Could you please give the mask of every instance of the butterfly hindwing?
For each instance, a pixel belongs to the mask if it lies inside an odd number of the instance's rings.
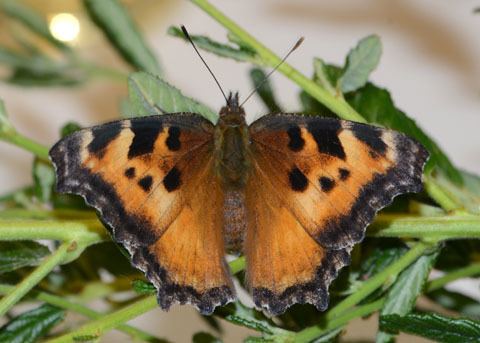
[[[79,131],[63,139],[52,148],[50,155],[57,170],[57,191],[82,195],[87,202],[98,210],[103,221],[111,228],[114,239],[126,247],[132,256],[133,264],[145,272],[149,280],[157,287],[160,307],[167,309],[174,303],[192,303],[203,313],[211,313],[216,306],[233,300],[234,293],[224,258],[224,246],[222,234],[222,222],[218,219],[223,207],[223,192],[216,181],[213,165],[214,131],[213,125],[198,115],[188,114],[173,114],[118,121]]]
[[[376,212],[390,203],[396,195],[408,192],[417,192],[421,190],[422,168],[429,155],[422,146],[401,133],[373,126],[328,118],[298,116],[294,115],[268,115],[250,125],[252,171],[246,191],[247,211],[257,214],[248,224],[245,247],[248,269],[248,281],[253,291],[255,303],[273,313],[280,313],[293,303],[312,303],[322,310],[327,306],[327,288],[340,268],[349,262],[348,254],[352,246],[363,239],[366,227],[372,220]]]

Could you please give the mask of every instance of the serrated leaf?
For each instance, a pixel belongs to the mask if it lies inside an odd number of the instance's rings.
[[[197,35],[190,35],[191,39],[196,45],[199,48],[217,55],[221,57],[230,58],[237,61],[248,62],[256,62],[257,60],[256,54],[252,50],[241,48],[235,48],[229,45],[220,43],[213,40],[205,36]],[[180,28],[174,26],[170,26],[167,32],[171,36],[183,39],[184,41],[188,41]]]
[[[34,191],[38,199],[39,199],[43,202],[48,202],[52,195],[53,191],[53,187],[55,180],[55,172],[53,167],[50,163],[38,158],[37,157],[34,161],[32,172],[34,181]]]
[[[15,19],[20,22],[28,28],[34,33],[44,38],[55,45],[57,47],[63,50],[70,50],[70,48],[62,42],[56,39],[51,33],[49,29],[47,21],[38,13],[31,8],[24,5],[19,1],[13,0],[2,0],[0,3],[0,8],[11,18]]]
[[[463,179],[458,169],[456,169],[449,159],[434,141],[410,118],[403,112],[396,108],[389,92],[368,82],[367,85],[351,95],[347,96],[347,100],[369,123],[377,123],[390,128],[403,132],[416,139],[425,146],[431,155],[426,167],[426,171],[430,170],[436,165],[453,181],[457,184],[461,184]]]
[[[382,45],[380,39],[377,35],[370,35],[360,40],[355,48],[354,48],[348,53],[343,75],[341,77],[338,82],[343,93],[354,91],[364,86],[367,82],[370,74],[378,65],[382,51]]]
[[[476,300],[469,297],[463,294],[458,293],[446,290],[447,289],[441,289],[434,291],[427,294],[428,297],[437,304],[447,309],[455,311],[462,315],[470,318],[476,320],[480,320],[480,303]]]
[[[401,331],[407,333],[431,339],[437,342],[454,343],[459,343],[478,342],[480,337],[480,322],[467,319],[456,319],[447,317],[433,313],[427,313],[423,314],[409,314],[405,316],[401,316],[395,314],[384,316],[380,318],[380,329],[397,334]]]
[[[65,311],[61,309],[48,304],[44,304],[36,309],[26,312],[14,318],[2,327],[0,329],[0,342],[19,343],[34,343],[44,336],[57,324],[62,321],[65,315]]]
[[[427,281],[431,270],[439,253],[435,252],[430,254],[422,256],[399,275],[396,281],[387,293],[385,303],[380,313],[380,316],[394,314],[405,315],[412,311],[416,302],[417,298],[421,293]],[[393,338],[391,334],[379,330],[376,337],[376,343],[384,343],[391,342]]]
[[[388,244],[384,244],[375,247],[375,248],[364,261],[362,261],[360,268],[359,276],[361,280],[367,280],[371,277],[382,271],[408,251],[408,248],[402,244],[403,245],[395,245],[389,246]]]
[[[136,69],[146,71],[156,75],[161,75],[161,69],[159,64],[153,53],[146,43],[137,26],[128,12],[118,0],[104,0],[100,1],[92,0],[84,0],[84,4],[89,15],[95,23],[103,32],[111,43],[125,60]]]
[[[130,74],[128,83],[129,89],[129,97],[132,113],[131,117],[143,116],[155,114],[159,114],[181,112],[187,112],[198,113],[215,124],[218,117],[217,113],[210,109],[206,106],[190,98],[185,96],[176,88],[172,86],[158,77],[142,72]]]
[[[222,341],[218,338],[214,336],[209,333],[205,332],[198,332],[193,335],[192,340],[193,343],[222,343]]]
[[[49,249],[43,245],[33,241],[0,241],[0,274],[16,270],[16,269],[28,266],[37,266],[42,260],[42,259],[50,253]]]
[[[157,291],[153,284],[149,282],[142,280],[133,280],[132,285],[133,290],[137,293],[139,294],[146,295],[150,295],[155,294],[158,292]]]
[[[253,83],[253,87],[255,88],[257,93],[270,113],[276,113],[283,112],[277,101],[270,82],[266,78],[267,74],[263,70],[259,68],[254,68],[250,70],[250,77]]]

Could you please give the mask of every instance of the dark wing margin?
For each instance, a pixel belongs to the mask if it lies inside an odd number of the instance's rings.
[[[271,203],[272,208],[287,208],[293,219],[289,219],[287,214],[277,214],[284,219],[275,221],[275,214],[265,214],[265,219],[257,216],[257,223],[251,224],[247,233],[247,275],[256,305],[272,314],[279,314],[295,303],[311,303],[319,310],[325,310],[328,305],[328,288],[342,267],[350,263],[350,252],[353,246],[364,238],[366,229],[378,211],[392,203],[395,196],[410,192],[420,192],[422,188],[422,172],[429,155],[421,144],[401,133],[375,126],[329,118],[311,117],[289,114],[276,114],[262,117],[250,125],[249,130],[252,143],[251,150],[254,165],[251,179],[261,179],[261,183],[252,181],[246,199],[253,198],[247,206],[251,206],[260,196],[265,204]],[[313,272],[306,278],[297,276],[309,267],[285,269],[283,263],[274,263],[283,259],[293,264],[301,262],[300,255],[286,239],[285,234],[276,236],[267,232],[271,245],[286,246],[280,251],[264,251],[260,259],[254,252],[264,248],[256,246],[259,234],[254,235],[255,230],[266,230],[267,225],[262,225],[262,220],[269,223],[274,222],[279,228],[284,221],[297,222],[317,246],[318,253],[305,236],[297,231],[295,236],[310,253]],[[255,261],[269,258],[273,261],[268,269],[264,269]],[[270,187],[267,196],[258,190],[262,182]],[[283,269],[275,275],[276,266]],[[274,274],[276,279],[269,281]]]
[[[179,186],[175,187],[174,182],[180,183],[179,176],[172,182],[172,170],[183,168],[182,172],[187,174],[195,172],[188,166],[192,159],[196,159],[195,167],[201,167],[201,162],[195,155],[206,154],[213,143],[213,125],[197,114],[179,113],[117,121],[78,131],[62,139],[52,147],[49,154],[57,175],[56,186],[57,192],[78,194],[84,198],[87,204],[96,209],[101,220],[110,231],[115,241],[126,247],[132,257],[132,264],[143,271],[157,289],[159,305],[165,310],[175,303],[195,305],[203,314],[211,314],[215,307],[234,300],[235,296],[223,257],[223,246],[212,246],[210,250],[222,250],[214,257],[222,256],[211,269],[218,277],[217,283],[188,285],[192,280],[183,278],[184,271],[168,270],[159,259],[154,249],[182,210],[186,197]],[[183,183],[188,190],[189,181],[184,178]],[[190,265],[185,268],[196,268]]]

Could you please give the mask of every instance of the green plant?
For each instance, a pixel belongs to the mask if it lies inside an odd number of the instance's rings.
[[[479,248],[480,228],[480,177],[457,169],[437,145],[403,112],[396,107],[388,91],[368,82],[368,77],[379,61],[382,46],[378,37],[370,36],[360,41],[348,55],[344,66],[329,65],[319,58],[313,60],[313,77],[305,76],[285,62],[277,70],[297,84],[303,106],[299,111],[382,125],[407,133],[423,143],[432,155],[425,171],[425,192],[418,196],[403,196],[393,206],[379,214],[367,232],[368,239],[354,249],[352,265],[344,270],[331,288],[331,304],[327,312],[320,313],[307,306],[295,306],[274,321],[237,302],[218,310],[208,320],[213,334],[201,332],[192,337],[195,342],[219,342],[221,320],[247,327],[258,333],[247,341],[304,342],[334,342],[350,320],[380,312],[380,328],[376,342],[390,342],[400,330],[450,343],[476,341],[480,338],[480,305],[468,297],[448,291],[443,287],[452,280],[480,274]],[[0,330],[0,341],[32,342],[42,338],[60,342],[96,340],[108,330],[119,329],[139,341],[159,342],[164,340],[124,323],[157,306],[152,286],[144,280],[141,274],[130,267],[127,259],[113,243],[93,212],[75,197],[56,194],[52,189],[54,174],[48,159],[48,149],[18,132],[9,121],[4,104],[0,101],[0,139],[32,152],[35,157],[32,167],[33,184],[1,197],[0,230],[0,316],[5,316],[7,322]],[[129,98],[123,103],[124,112],[139,115],[155,114],[161,108],[169,112],[194,111],[213,121],[217,112],[185,96],[161,77],[161,68],[125,10],[116,0],[84,0],[86,10],[114,47],[135,72],[128,75]],[[0,47],[0,62],[12,72],[6,81],[22,85],[65,85],[80,84],[98,76],[117,82],[125,82],[128,76],[124,72],[105,68],[80,59],[73,50],[51,36],[43,19],[28,8],[14,1],[0,1],[0,7],[7,15],[47,41],[60,53],[62,60],[53,59],[22,39],[19,51]],[[258,85],[264,77],[263,67],[275,67],[280,58],[205,0],[191,0],[227,30],[229,43],[221,43],[202,36],[191,36],[199,48],[224,57],[252,64],[252,81]],[[416,300],[421,294],[468,319],[459,319],[432,313],[417,313]],[[51,334],[50,330],[62,320],[67,311],[75,312],[89,319],[86,324],[70,326],[68,330]],[[273,112],[281,109],[270,86],[267,82],[259,90],[259,96]],[[97,312],[81,304],[90,299],[105,299],[112,309],[107,313]],[[36,303],[36,309],[13,316],[11,309],[19,303]],[[246,261],[241,257],[229,263],[233,274],[241,274]],[[110,295],[126,290],[136,291],[124,302],[114,301]],[[100,270],[107,270],[116,278],[110,283],[101,283]],[[431,281],[426,280],[432,268],[444,271],[444,276]],[[39,240],[53,241],[54,250],[52,254]],[[78,127],[68,123],[61,132],[65,135]],[[184,38],[177,27],[168,30],[171,35]]]

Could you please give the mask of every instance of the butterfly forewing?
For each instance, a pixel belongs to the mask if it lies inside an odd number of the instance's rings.
[[[161,307],[167,309],[174,303],[191,303],[204,313],[211,313],[215,306],[226,303],[235,297],[224,259],[224,246],[222,234],[222,223],[217,213],[222,213],[223,193],[216,179],[213,166],[214,126],[197,114],[173,114],[118,121],[79,131],[63,139],[52,148],[50,155],[57,170],[57,191],[80,194],[99,211],[102,219],[112,230],[114,238],[126,247],[132,256],[133,264],[144,271],[157,288]]]
[[[252,169],[246,191],[247,213],[254,213],[255,217],[249,219],[245,247],[248,269],[248,281],[253,293],[256,304],[272,313],[280,313],[293,303],[300,302],[312,303],[322,310],[327,307],[327,288],[341,267],[348,263],[348,253],[353,245],[363,239],[366,226],[371,222],[376,212],[390,203],[395,196],[402,193],[421,191],[422,170],[428,154],[421,145],[402,134],[373,126],[326,118],[291,115],[270,115],[257,120],[250,127]]]

